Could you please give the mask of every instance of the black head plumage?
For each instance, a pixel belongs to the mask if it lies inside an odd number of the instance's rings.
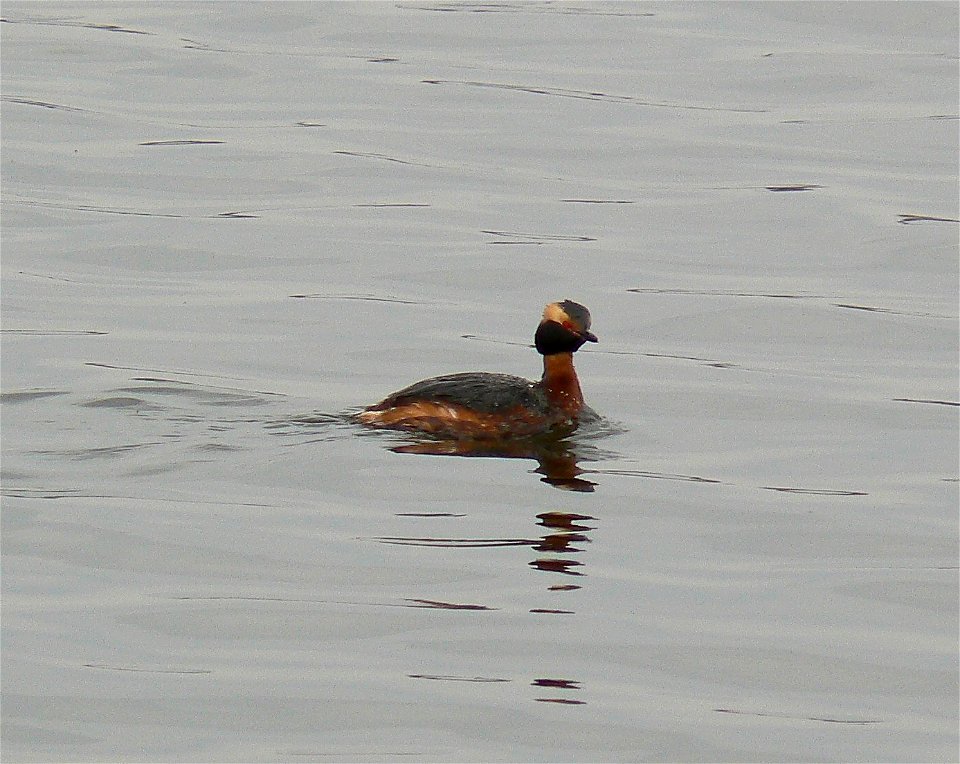
[[[543,355],[575,352],[586,342],[597,342],[597,338],[589,331],[591,320],[589,309],[568,299],[551,305],[546,308],[544,319],[538,327],[535,336],[535,345],[538,352]]]

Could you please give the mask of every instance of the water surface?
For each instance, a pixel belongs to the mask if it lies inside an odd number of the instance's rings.
[[[425,3],[390,4],[4,4],[2,31],[3,754],[9,761],[839,761],[952,760],[957,755],[958,445],[957,7],[953,4]],[[360,431],[342,415],[424,376],[477,369],[536,377],[540,359],[529,346],[543,303],[568,297],[590,307],[600,342],[576,356],[585,394],[603,423],[547,452],[441,454],[398,434]]]

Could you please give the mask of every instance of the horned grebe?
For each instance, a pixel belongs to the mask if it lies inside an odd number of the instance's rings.
[[[361,422],[374,427],[418,431],[456,439],[495,439],[532,436],[556,430],[570,430],[576,427],[586,407],[573,363],[573,354],[586,342],[597,342],[596,336],[590,332],[591,317],[588,310],[580,304],[567,300],[546,305],[535,335],[535,347],[543,357],[544,369],[542,379],[536,382],[510,375],[476,372],[453,374],[423,380],[392,394],[356,415]]]

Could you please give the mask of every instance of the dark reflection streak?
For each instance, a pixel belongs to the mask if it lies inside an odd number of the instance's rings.
[[[406,165],[425,167],[434,167],[436,166],[423,163],[400,159],[376,152],[360,152],[345,150],[334,150],[334,154],[352,157],[373,159],[391,162]]]
[[[561,199],[560,201],[564,203],[600,204],[635,204],[636,202],[632,200],[624,200],[612,199],[608,200],[604,199],[579,199],[571,198],[569,199]]]
[[[397,545],[433,547],[464,548],[475,548],[521,546],[531,546],[537,544],[538,540],[522,539],[505,539],[501,540],[436,538],[377,537],[375,540],[381,543]]]
[[[73,279],[28,271],[18,271],[19,276],[20,275],[30,276],[68,283],[87,283]]]
[[[778,124],[815,125],[848,125],[855,124],[860,126],[876,124],[880,125],[887,124],[908,123],[923,120],[959,120],[960,116],[953,114],[933,114],[931,115],[924,115],[901,117],[887,117],[867,119],[859,118],[854,120],[848,119],[793,119],[781,120]],[[935,57],[944,57],[950,60],[957,60],[956,56],[946,56],[942,54],[935,54]]]
[[[926,312],[912,311],[900,311],[888,308],[860,305],[848,303],[834,303],[834,306],[839,308],[894,315],[947,319],[956,321],[956,317],[943,314],[938,314]]]
[[[14,103],[24,105],[34,106],[47,109],[77,112],[85,112],[85,109],[48,102],[30,99],[24,97],[6,96],[1,96],[0,100],[10,103]]]
[[[584,515],[568,515],[552,512],[537,516],[541,519],[540,525],[552,530],[539,539],[468,539],[424,537],[419,538],[407,537],[381,537],[373,539],[380,543],[404,546],[417,546],[431,548],[457,548],[470,549],[519,546],[528,546],[537,552],[552,555],[562,555],[577,554],[584,549],[572,545],[590,543],[587,533],[574,532],[578,530],[589,531],[592,527],[574,524],[573,520],[594,519]],[[530,562],[529,566],[541,571],[576,576],[585,575],[573,569],[584,565],[581,562],[563,557],[551,557],[538,557]]]
[[[579,562],[570,560],[547,558],[542,558],[530,562],[529,566],[543,572],[563,574],[573,576],[582,576],[586,574],[571,569],[571,568],[583,565]]]
[[[235,48],[214,47],[201,41],[180,37],[179,42],[184,43],[183,48],[204,52],[263,57],[269,56],[296,59],[328,59],[360,61],[373,64],[392,63],[400,63],[400,59],[387,56],[336,53],[317,50],[308,51],[302,50]]]
[[[960,406],[960,402],[932,399],[895,398],[891,400],[899,402],[906,402],[927,404],[931,404],[951,406]]]
[[[21,201],[17,203],[29,206],[42,207],[72,211],[131,216],[138,217],[166,218],[179,219],[190,216],[181,214],[171,213],[147,212],[127,210],[83,204],[62,204],[54,203]]]
[[[498,609],[482,605],[449,603],[438,601],[419,599],[407,599],[406,602],[413,603],[408,607],[435,609],[458,610],[483,611],[497,610]]]
[[[32,329],[0,329],[0,333],[6,334],[40,336],[100,336],[107,335],[109,332],[94,330],[54,330]]]
[[[472,334],[464,334],[460,337],[464,339],[474,340],[499,344],[530,348],[535,347],[530,343],[505,340],[494,338],[484,337]]]
[[[318,123],[300,122],[289,125],[285,123],[267,124],[258,123],[249,125],[233,123],[226,124],[206,123],[173,122],[160,119],[150,119],[130,113],[105,111],[88,109],[15,96],[0,96],[0,101],[49,109],[86,113],[122,115],[125,119],[139,123],[160,126],[172,126],[182,128],[189,128],[227,130],[274,130],[278,128],[293,127],[321,127],[325,126]]]
[[[330,414],[321,412],[308,415],[300,415],[292,416],[286,419],[277,420],[270,423],[265,427],[269,430],[277,430],[299,425],[307,425],[311,427],[310,433],[314,432],[316,428],[311,426],[317,425],[329,426],[333,425],[349,423],[344,416],[336,414]],[[296,434],[305,434],[298,431]]]
[[[722,708],[717,708],[713,711],[720,713],[751,716],[780,718],[841,724],[864,725],[881,723],[882,720],[869,719],[861,720],[854,719],[850,720],[846,720],[828,717],[814,717],[794,715],[778,713],[758,712],[754,712]]]
[[[571,546],[573,542],[589,542],[589,538],[585,534],[567,533],[546,535],[541,543],[534,545],[535,551],[548,552],[578,552],[583,549]]]
[[[280,509],[284,505],[247,502],[230,502],[211,500],[201,500],[179,499],[151,496],[147,497],[139,496],[84,493],[79,489],[16,489],[4,488],[0,490],[0,495],[16,498],[52,500],[63,498],[82,498],[86,499],[163,502],[176,504],[209,505],[220,507],[248,507]]]
[[[780,293],[752,292],[732,290],[704,290],[680,288],[644,288],[627,288],[627,292],[647,294],[663,294],[697,296],[714,296],[747,297],[783,299],[837,299],[839,295],[830,295],[811,293]]]
[[[8,392],[0,393],[0,403],[7,404],[30,401],[50,397],[67,395],[67,391],[43,390],[31,390],[33,391],[13,392]]]
[[[598,240],[590,236],[578,235],[542,234],[489,230],[482,230],[482,233],[503,238],[519,239],[524,241],[528,240],[534,242],[558,241],[581,242],[590,242]]]
[[[259,390],[249,390],[241,388],[206,385],[174,379],[155,377],[133,377],[133,381],[171,384],[193,389],[198,388],[207,390],[226,391],[233,393],[242,393],[248,395],[261,395],[279,397],[287,397],[281,393]],[[175,374],[179,376],[183,376],[242,381],[243,377],[235,377],[192,372],[177,370],[168,370],[126,366],[94,362],[85,362],[84,365],[99,368],[160,374]],[[174,392],[167,389],[161,389],[160,392]],[[149,392],[152,388],[147,388],[143,392]]]
[[[385,758],[389,761],[397,757],[426,757],[428,752],[418,751],[366,751],[362,750],[352,751],[334,751],[330,752],[316,751],[301,751],[279,752],[279,760],[284,760],[287,756],[294,757],[329,757],[337,761],[350,761],[362,756],[365,760],[372,757]]]
[[[422,84],[443,85],[459,85],[471,87],[498,89],[534,94],[594,101],[602,101],[647,107],[703,111],[760,114],[768,112],[764,109],[710,106],[645,100],[632,96],[615,95],[594,91],[588,91],[505,83],[495,83],[491,82],[433,79],[421,80]]]
[[[282,447],[291,448],[298,448],[309,445],[336,442],[342,438],[335,434],[331,434],[324,437],[320,437],[298,440],[295,442],[289,442],[281,444]],[[278,433],[282,437],[288,437],[298,435],[295,433]]]
[[[215,48],[205,43],[187,38],[180,38],[180,42],[184,43],[183,48],[189,50],[194,50],[207,52],[228,53],[238,53],[241,51],[222,48]]]
[[[935,222],[960,223],[960,219],[925,215],[909,214],[898,214],[899,219],[897,223],[904,224],[909,224],[921,222]]]
[[[851,490],[833,489],[816,489],[793,487],[785,487],[763,486],[760,489],[778,492],[809,495],[832,496],[868,496],[867,492]]]
[[[564,5],[521,3],[514,4],[497,2],[485,3],[454,2],[446,3],[415,5],[400,4],[400,9],[433,12],[487,14],[541,14],[641,18],[654,17],[656,13],[607,10]]]
[[[468,677],[445,675],[411,674],[407,674],[408,678],[444,681],[475,682],[480,683],[502,683],[514,681],[508,678]]]
[[[287,597],[263,595],[174,595],[167,598],[175,601],[242,602],[255,602],[285,604],[335,605],[357,607],[379,607],[446,610],[478,612],[485,611],[495,611],[499,608],[469,603],[453,603],[424,599],[407,598],[402,602],[364,602],[331,600],[316,598]]]
[[[555,527],[566,531],[577,530],[587,531],[595,529],[593,526],[580,525],[576,524],[580,521],[596,519],[590,516],[571,513],[555,512],[548,512],[537,515],[541,525],[548,527]]]
[[[433,303],[425,301],[418,301],[405,299],[389,296],[363,295],[345,295],[314,293],[312,294],[303,293],[305,294],[293,294],[288,296],[292,298],[308,299],[347,300],[394,303],[396,304],[415,305],[428,305]]]
[[[32,207],[63,210],[77,212],[89,212],[101,214],[171,219],[257,219],[258,215],[252,213],[237,211],[209,214],[165,213],[153,211],[149,212],[85,204],[73,204],[21,199],[15,199],[6,203]]]
[[[382,203],[360,203],[352,205],[358,208],[428,208],[433,205],[426,203],[406,203],[402,202],[390,203],[384,202]]]
[[[10,23],[43,26],[52,26],[82,28],[103,31],[122,33],[141,35],[156,36],[155,33],[135,29],[127,28],[114,24],[100,24],[96,23],[64,20],[20,19],[0,18],[0,23]]]
[[[651,472],[639,470],[613,469],[597,469],[593,470],[584,470],[589,474],[606,474],[653,479],[672,480],[679,481],[712,484],[723,484],[723,482],[717,479],[707,478],[696,476]]]
[[[195,675],[206,674],[213,674],[212,670],[202,669],[153,669],[119,666],[114,666],[102,664],[94,664],[86,663],[82,666],[86,668],[126,672],[161,674]]]
[[[418,517],[422,518],[443,517],[458,518],[467,517],[467,514],[463,513],[453,513],[435,512],[437,513],[425,512],[420,513],[412,512],[406,512],[404,513],[395,513],[395,516],[400,517]]]
[[[221,145],[226,142],[219,140],[180,139],[173,139],[171,140],[159,140],[142,142],[137,145],[148,147],[165,146],[181,146],[204,145]]]
[[[82,449],[65,449],[61,450],[49,449],[28,451],[27,453],[43,456],[61,456],[69,459],[82,460],[113,456],[127,453],[136,450],[162,445],[165,441],[150,441],[141,443],[122,444],[114,446]]]
[[[800,192],[824,188],[822,185],[810,184],[796,184],[794,185],[780,185],[766,186],[765,190],[773,192]]]
[[[170,595],[168,599],[179,601],[246,601],[292,603],[306,603],[352,605],[378,605],[398,607],[402,606],[395,603],[365,603],[308,598],[299,598],[262,595]]]
[[[553,679],[543,678],[545,679],[537,679],[532,682],[532,686],[550,687],[575,690],[580,689],[580,682],[575,680]]]
[[[85,204],[74,204],[50,202],[45,202],[34,200],[17,199],[6,203],[11,204],[18,204],[23,206],[81,212],[138,217],[173,219],[255,219],[260,216],[249,212],[231,211],[221,213],[207,214],[165,213],[153,211],[149,212]]]

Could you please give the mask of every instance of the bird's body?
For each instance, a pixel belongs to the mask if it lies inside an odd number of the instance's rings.
[[[496,439],[531,436],[556,430],[575,428],[585,409],[582,393],[573,363],[573,353],[585,342],[598,341],[590,331],[590,315],[586,308],[569,300],[547,305],[535,337],[537,350],[544,356],[544,374],[538,382],[511,375],[479,372],[446,375],[423,380],[394,393],[357,415],[360,421],[374,427],[419,431],[445,437],[479,439]]]

